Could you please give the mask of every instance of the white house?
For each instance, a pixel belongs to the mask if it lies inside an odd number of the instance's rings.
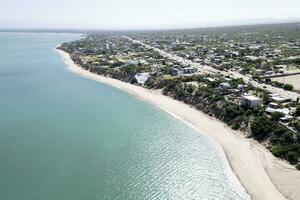
[[[279,103],[282,103],[287,102],[290,100],[287,98],[283,97],[278,94],[270,94],[269,96],[271,97],[272,101]]]
[[[150,75],[147,73],[137,73],[134,77],[139,85],[144,85],[147,80],[149,79]]]
[[[219,88],[223,90],[227,90],[231,89],[231,87],[230,83],[226,82],[221,83],[219,84]]]
[[[247,94],[243,95],[242,94],[241,103],[241,104],[250,108],[255,108],[263,104],[261,103],[263,102],[261,98],[251,95]]]
[[[273,108],[269,106],[270,107],[267,107],[265,111],[266,111],[266,113],[270,114],[276,112],[282,113],[282,114],[286,116],[290,114],[290,110],[287,108],[279,109],[281,108]]]
[[[270,105],[265,109],[267,110],[265,110],[267,114],[271,114],[275,112],[276,112],[280,113],[284,115],[284,117],[280,118],[281,121],[287,123],[285,122],[291,121],[294,117],[290,115],[290,110],[288,108],[284,108],[282,109],[272,106],[276,104],[277,103],[270,103]]]

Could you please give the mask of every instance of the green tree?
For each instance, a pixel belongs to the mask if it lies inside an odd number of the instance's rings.
[[[288,148],[286,146],[280,145],[278,145],[274,147],[271,149],[272,154],[277,157],[284,158],[287,154],[288,152]]]
[[[260,117],[255,117],[251,125],[251,130],[254,137],[255,138],[259,140],[262,140],[266,138],[272,131],[273,127],[272,128],[273,124],[272,122],[268,117],[264,116],[258,116]]]
[[[300,131],[300,121],[294,121],[291,123],[293,127],[299,131]]]
[[[288,84],[284,84],[283,89],[291,91],[294,89],[293,85]]]
[[[294,151],[289,151],[291,152],[288,152],[287,156],[287,160],[292,164],[297,164],[299,160],[299,153]]]
[[[234,105],[228,105],[230,106],[226,107],[224,118],[225,123],[226,122],[229,122],[233,120],[237,117],[239,116],[243,116],[244,115],[244,111],[243,110],[240,106]]]
[[[277,123],[280,119],[280,118],[284,117],[284,114],[279,112],[274,112],[271,114],[271,118],[273,121],[277,121]]]
[[[300,106],[297,106],[295,113],[296,116],[300,116]]]

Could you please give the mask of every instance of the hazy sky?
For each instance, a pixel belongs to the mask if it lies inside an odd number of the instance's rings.
[[[0,0],[0,28],[61,28],[102,29],[159,29],[180,28],[225,25],[252,23],[262,22],[300,19],[300,0]]]

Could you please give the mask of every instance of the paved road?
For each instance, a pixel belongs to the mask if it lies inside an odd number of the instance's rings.
[[[255,87],[267,90],[272,93],[276,93],[279,94],[284,97],[290,99],[295,100],[298,98],[300,98],[300,94],[295,92],[287,91],[280,88],[274,87],[270,85],[265,85],[253,80],[250,78],[237,72],[230,71],[226,72],[215,69],[211,67],[199,64],[192,61],[173,54],[167,52],[158,48],[153,47],[138,40],[132,39],[131,37],[125,36],[123,37],[134,43],[139,44],[143,46],[148,49],[152,49],[157,52],[164,57],[174,60],[185,65],[189,65],[198,69],[198,71],[207,73],[220,74],[227,76],[228,75],[235,78],[243,78],[246,83],[251,84]]]

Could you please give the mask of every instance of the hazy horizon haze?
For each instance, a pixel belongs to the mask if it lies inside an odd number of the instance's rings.
[[[84,1],[74,0],[51,0],[32,0],[22,1],[12,0],[8,1],[0,0],[0,29],[90,29],[113,30],[132,30],[194,28],[218,26],[287,22],[300,22],[300,1],[294,0],[286,0],[284,3],[279,0],[256,0],[250,1],[228,0],[224,1],[218,0],[202,1],[204,0],[187,0],[183,1],[173,0],[166,0],[162,1],[156,0],[127,0],[123,1],[119,0],[112,0],[108,2],[101,0],[88,0]]]

